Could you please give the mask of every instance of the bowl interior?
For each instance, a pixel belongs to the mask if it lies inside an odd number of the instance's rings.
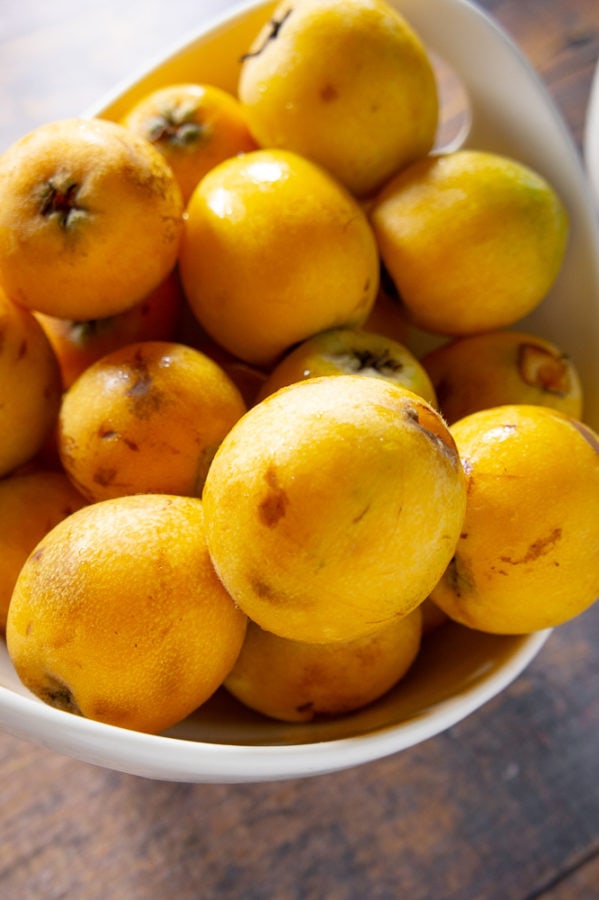
[[[405,679],[382,699],[350,716],[293,726],[269,720],[244,708],[222,690],[193,715],[162,736],[141,735],[86,720],[45,706],[20,685],[2,642],[0,646],[0,724],[8,731],[86,761],[145,776],[184,781],[247,781],[302,776],[343,768],[398,751],[438,733],[472,712],[508,685],[540,650],[549,633],[509,637],[480,634],[450,623],[428,637],[418,660]],[[599,237],[582,165],[567,130],[540,81],[508,37],[478,9],[463,0],[398,0],[392,4],[407,16],[431,50],[458,75],[469,102],[471,119],[459,139],[466,144],[511,155],[533,166],[551,180],[563,197],[571,218],[571,239],[562,273],[548,298],[526,322],[519,324],[557,341],[577,362],[586,396],[585,419],[599,429],[599,396],[596,361],[599,357]],[[87,113],[117,119],[133,101],[156,87],[179,81],[211,82],[235,93],[241,56],[275,4],[253,2],[207,26],[100,101]]]

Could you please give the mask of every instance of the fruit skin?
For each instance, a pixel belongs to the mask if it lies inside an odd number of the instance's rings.
[[[408,614],[423,601],[450,561],[461,529],[465,505],[465,478],[448,430],[434,408],[410,391],[388,381],[352,375],[312,378],[283,388],[253,407],[230,431],[217,452],[208,473],[203,495],[208,546],[217,572],[239,606],[261,627],[286,638],[314,643],[351,640],[367,634],[391,620]]]
[[[199,496],[215,450],[231,427],[247,409],[239,390],[221,367],[199,351],[173,342],[148,341],[130,344],[105,356],[86,370],[65,394],[59,416],[58,449],[65,470],[75,485],[88,500],[95,501],[141,492],[167,493]]]
[[[208,334],[231,353],[252,365],[271,366],[292,345],[326,328],[361,325],[374,304],[379,282],[379,259],[374,235],[360,206],[331,176],[315,165],[293,153],[280,150],[260,150],[223,162],[204,177],[189,201],[180,257],[180,274],[189,305]]]
[[[249,132],[243,109],[236,97],[213,85],[190,83],[179,83],[156,89],[140,99],[121,120],[122,124],[152,143],[163,155],[173,170],[186,204],[199,180],[215,165],[236,154],[256,149],[257,145]]]
[[[437,404],[435,391],[428,375],[413,354],[403,345],[387,337],[360,329],[335,329],[318,334],[306,340],[289,352],[273,370],[258,393],[258,401],[282,387],[307,378],[345,374],[358,374],[369,377],[385,378],[411,390],[436,408]]]
[[[401,619],[395,619],[372,634],[352,641],[327,644],[311,644],[288,640],[262,630],[254,622],[249,622],[244,644],[235,665],[223,684],[229,692],[248,707],[273,718],[290,722],[307,722],[318,716],[339,716],[358,709],[376,700],[393,687],[407,672],[416,658],[420,647],[422,631],[422,613],[419,608]]]
[[[429,153],[434,143],[438,121],[438,95],[432,66],[420,38],[398,12],[380,0],[303,0],[299,3],[285,1],[278,6],[244,58],[237,91],[245,107],[252,132],[262,146],[290,148],[325,167],[356,196],[363,197],[378,189],[384,182],[405,165]]]
[[[552,407],[578,419],[582,418],[583,397],[581,383],[574,362],[555,344],[537,335],[520,331],[495,331],[453,340],[431,351],[421,358],[421,363],[431,378],[445,419],[452,423],[480,409],[516,403],[532,404]]]
[[[383,262],[402,300],[407,315],[414,324],[427,331],[457,336],[507,327],[527,315],[541,302],[553,284],[561,267],[568,236],[568,214],[552,186],[541,176],[515,160],[484,151],[462,150],[418,160],[387,182],[371,208],[370,217]]]
[[[63,472],[35,468],[0,479],[0,632],[4,632],[9,603],[19,571],[36,545],[53,526],[87,503]]]
[[[451,563],[430,598],[454,620],[480,631],[510,634],[526,633],[562,624],[591,606],[599,594],[599,437],[582,423],[544,406],[509,405],[473,413],[451,426],[467,477],[468,497],[463,528]]]
[[[174,270],[142,301],[124,312],[111,317],[84,321],[75,321],[48,316],[41,313],[33,314],[42,326],[54,349],[60,366],[63,388],[68,389],[80,374],[94,362],[111,352],[130,343],[153,340],[173,340],[178,323],[183,297],[177,274]]]
[[[13,664],[24,685],[47,704],[109,724],[145,732],[160,732],[186,717],[219,687],[237,658],[245,634],[246,618],[236,608],[216,577],[205,546],[201,500],[161,495],[138,495],[86,506],[55,526],[37,546],[19,574],[8,615],[7,646]]]
[[[26,307],[53,316],[77,320],[85,320],[117,315],[139,302],[165,278],[176,263],[182,227],[183,201],[173,173],[161,154],[146,141],[119,124],[99,119],[76,118],[59,120],[42,125],[15,142],[0,158],[0,283],[11,300]]]
[[[0,288],[0,478],[31,460],[47,443],[55,426],[60,406],[62,389],[59,365],[49,340],[32,313],[11,303]]]

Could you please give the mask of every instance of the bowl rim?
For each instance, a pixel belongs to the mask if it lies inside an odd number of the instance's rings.
[[[427,715],[427,710],[395,725],[382,726],[369,733],[310,743],[286,744],[227,744],[183,739],[166,735],[154,735],[125,729],[77,716],[44,704],[36,698],[20,695],[0,685],[0,722],[5,730],[17,737],[28,739],[85,762],[111,768],[125,773],[171,781],[224,783],[280,780],[327,773],[363,764],[409,748],[450,728],[492,699],[517,678],[537,655],[553,631],[547,629],[523,637],[508,661],[493,672],[491,677],[477,681],[457,695],[435,704],[433,718]]]
[[[583,137],[583,149],[586,166],[593,191],[596,205],[599,211],[599,59],[596,65],[591,83]]]

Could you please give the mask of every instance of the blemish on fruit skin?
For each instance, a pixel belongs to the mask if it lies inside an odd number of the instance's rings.
[[[126,390],[126,395],[132,403],[135,415],[141,419],[148,419],[161,409],[163,402],[162,393],[156,390],[148,362],[142,352],[138,349],[128,367],[132,380],[130,387]]]
[[[268,26],[270,29],[270,33],[266,35],[264,42],[257,50],[247,52],[241,56],[240,61],[243,62],[248,59],[259,56],[266,48],[271,41],[277,38],[282,27],[292,13],[293,8],[288,8],[281,19],[276,19],[274,18],[269,21]]]
[[[78,715],[82,715],[81,711],[76,703],[70,688],[58,679],[51,675],[47,675],[47,684],[41,689],[40,697],[43,701],[57,709],[69,712]]]
[[[365,506],[363,510],[352,519],[352,524],[358,524],[364,517],[368,512],[371,506],[370,503]]]
[[[337,90],[334,86],[327,82],[320,91],[320,98],[326,103],[332,102],[338,98],[339,94]]]
[[[525,383],[546,392],[562,397],[566,395],[571,388],[568,364],[568,357],[564,354],[556,355],[545,348],[531,343],[522,343],[518,346],[517,357],[517,365],[520,376]]]
[[[265,473],[264,478],[268,486],[268,492],[258,506],[258,515],[263,524],[270,528],[274,527],[285,514],[289,503],[289,499],[285,491],[279,484],[275,467],[270,465]]]
[[[403,369],[402,363],[393,357],[386,347],[383,351],[377,354],[367,349],[355,349],[345,356],[347,363],[351,370],[359,373],[365,370],[371,370],[379,374],[386,375],[397,373]]]
[[[97,436],[104,441],[120,441],[125,444],[128,448],[134,452],[139,452],[140,449],[139,444],[123,435],[117,431],[107,426],[101,426],[97,431]]]
[[[139,350],[135,355],[130,365],[130,369],[134,377],[133,384],[127,389],[127,395],[134,398],[146,395],[152,386],[152,380],[147,362]]]
[[[97,432],[98,437],[103,440],[111,440],[119,437],[119,433],[114,430],[105,426],[100,426]]]
[[[94,473],[93,480],[94,482],[103,487],[107,487],[113,483],[117,475],[117,468],[101,467]]]
[[[183,216],[164,216],[164,215],[159,218],[163,226],[163,231],[162,244],[167,246],[177,241],[179,237],[183,220]]]
[[[266,601],[273,602],[277,602],[278,596],[268,583],[260,576],[250,576],[248,580],[251,587],[257,596]]]
[[[450,433],[439,416],[424,404],[420,405],[406,404],[403,408],[403,412],[406,418],[417,426],[445,455],[453,465],[460,464],[458,453]]]
[[[462,597],[464,593],[471,591],[474,586],[473,580],[468,573],[461,557],[456,553],[448,565],[443,577],[444,580],[457,598]]]
[[[474,488],[473,467],[468,459],[462,458],[461,461],[462,468],[464,472],[466,485],[466,493],[468,497]]]
[[[42,546],[34,550],[30,558],[32,561],[39,562],[44,554],[46,548]]]
[[[518,565],[534,561],[540,557],[549,553],[560,539],[562,535],[562,529],[556,526],[548,536],[538,539],[531,544],[524,555],[519,558],[513,558],[509,556],[500,556],[501,561],[513,565]]]

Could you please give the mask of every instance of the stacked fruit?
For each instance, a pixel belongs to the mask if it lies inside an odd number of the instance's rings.
[[[434,151],[440,112],[433,65],[418,35],[394,9],[380,0],[303,0],[278,7],[243,59],[237,98],[212,85],[170,84],[141,98],[119,122],[76,118],[45,125],[16,143],[0,157],[0,510],[0,596],[9,654],[23,683],[47,703],[108,723],[155,733],[188,716],[221,686],[258,711],[289,721],[345,712],[375,700],[408,672],[428,631],[448,618],[477,630],[516,635],[560,624],[588,608],[599,593],[599,438],[582,421],[582,396],[575,366],[562,350],[538,335],[511,329],[544,299],[559,274],[567,244],[567,213],[551,184],[518,161],[476,150]],[[415,334],[433,336],[435,348],[418,355]]]

